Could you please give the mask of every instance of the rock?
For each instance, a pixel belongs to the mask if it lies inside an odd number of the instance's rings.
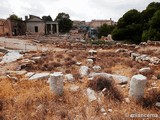
[[[149,61],[150,57],[148,55],[144,54],[142,55],[140,55],[140,59],[143,61]]]
[[[128,98],[124,98],[124,99],[126,103],[130,103],[130,99]]]
[[[88,80],[92,81],[94,79],[92,78],[88,78]]]
[[[82,77],[87,76],[89,73],[89,67],[85,66],[81,66],[79,70],[79,72],[81,76]]]
[[[118,48],[115,52],[117,53],[122,52],[127,52],[129,50],[121,48],[119,50]]]
[[[125,88],[127,86],[125,85],[121,85],[122,88]]]
[[[90,89],[92,88],[87,88],[87,93],[88,101],[91,102],[97,99],[95,94],[94,90]]]
[[[80,88],[79,86],[73,85],[69,88],[69,91],[74,92],[78,92]]]
[[[134,75],[131,79],[130,85],[129,96],[134,98],[134,99],[138,100],[142,98],[144,94],[144,90],[147,80],[148,79],[144,76],[140,74],[136,75]]]
[[[108,112],[112,113],[110,112],[114,111],[112,109],[108,109]]]
[[[100,110],[102,113],[106,112],[106,111],[103,106]]]
[[[34,63],[36,62],[34,60],[26,59],[22,59],[21,62],[22,64],[27,63],[25,64]]]
[[[149,91],[159,90],[158,89],[160,88],[158,87],[152,87],[147,89]]]
[[[80,66],[82,63],[80,62],[76,62],[76,65]]]
[[[95,62],[91,59],[87,59],[87,64],[89,65],[91,65]]]
[[[108,113],[103,113],[104,116],[108,115],[106,114]]]
[[[24,76],[29,78],[35,74],[34,72],[27,72],[29,73],[25,74],[26,75]]]
[[[109,80],[113,80],[113,78],[111,74],[105,73],[91,73],[90,72],[89,77],[93,78],[99,76],[104,77]]]
[[[88,51],[91,57],[92,56],[98,53],[97,52],[96,50],[95,50],[90,50]]]
[[[39,57],[33,57],[30,59],[34,60],[38,60],[41,59],[41,56],[37,56]]]
[[[9,75],[6,75],[9,79],[14,81],[17,82],[18,80],[18,78],[17,77],[13,77]]]
[[[153,80],[157,80],[157,78],[154,74],[151,79]]]
[[[93,66],[92,69],[93,67],[94,72],[98,72],[102,69],[101,68],[100,66]]]
[[[35,74],[28,79],[30,80],[36,80],[45,79],[49,77],[50,73],[37,73]]]
[[[133,60],[137,59],[135,58],[141,55],[137,53],[131,53],[131,59]]]
[[[154,105],[159,108],[160,108],[160,102],[158,102]]]
[[[141,47],[137,45],[136,47],[135,45],[135,49],[139,49]]]
[[[129,78],[125,76],[119,75],[112,75],[113,79],[119,84],[127,84],[129,80]]]
[[[115,75],[117,74],[113,75],[115,74],[101,73],[91,73],[90,72],[89,77],[93,78],[97,76],[101,76],[107,78],[105,79],[113,80],[117,81],[115,82],[119,84],[124,84],[128,83],[129,79],[128,77],[120,75]]]
[[[55,93],[56,95],[61,96],[63,93],[63,74],[60,72],[54,72],[54,73],[50,75],[49,81],[50,83],[50,87],[51,91]]]
[[[24,56],[17,51],[9,51],[5,56],[4,54],[2,61],[1,60],[0,64],[13,62],[18,60],[19,59],[20,59]]]
[[[151,72],[151,68],[149,67],[145,67],[147,68],[142,68],[138,71],[141,73],[145,73],[143,74]]]
[[[88,59],[92,59],[93,60],[93,64],[96,60],[96,57],[92,56],[91,56],[89,57],[88,58]]]
[[[155,64],[159,64],[160,63],[160,59],[156,57],[151,57],[150,60],[151,63]]]
[[[155,82],[151,83],[152,88],[153,87],[156,87],[157,86],[156,82]]]
[[[72,74],[66,74],[65,77],[67,80],[67,81],[72,82],[74,81],[74,78]]]

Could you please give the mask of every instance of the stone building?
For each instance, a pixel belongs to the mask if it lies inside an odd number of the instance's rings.
[[[91,20],[93,21],[89,22],[89,26],[95,28],[102,26],[104,24],[110,25],[114,25],[115,23],[110,17],[110,20]]]
[[[39,17],[32,15],[30,15],[28,20],[27,16],[26,18],[25,16],[26,22],[26,31],[30,34],[44,35],[45,34],[59,34],[58,23],[54,21],[46,21],[46,22]]]

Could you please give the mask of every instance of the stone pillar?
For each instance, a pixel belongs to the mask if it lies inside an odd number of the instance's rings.
[[[130,85],[129,96],[135,99],[136,100],[141,100],[139,99],[143,98],[145,85],[146,85],[147,79],[146,77],[140,74],[136,75],[134,75],[131,79]]]
[[[46,34],[48,34],[47,27],[47,23],[46,26]]]
[[[53,34],[53,26],[54,25],[50,24],[51,28],[51,34]]]
[[[52,91],[57,95],[59,96],[63,94],[63,74],[60,72],[56,72],[52,74],[51,74],[49,79],[50,87],[51,91]]]
[[[60,25],[56,24],[56,28],[57,36],[59,33],[59,26]]]

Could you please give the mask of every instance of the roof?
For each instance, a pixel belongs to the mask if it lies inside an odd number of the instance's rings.
[[[30,18],[25,21],[27,22],[44,22],[40,17],[32,15],[29,15]]]

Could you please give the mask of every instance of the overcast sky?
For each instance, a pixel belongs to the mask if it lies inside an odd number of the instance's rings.
[[[59,12],[64,12],[69,14],[72,20],[84,20],[89,21],[93,19],[108,19],[112,18],[115,22],[116,21],[127,11],[134,8],[140,11],[144,10],[148,4],[154,1],[159,2],[160,0],[0,0],[0,18],[6,18],[13,13],[14,13],[20,17],[24,18],[25,15],[33,14],[41,17],[44,15],[51,15],[51,16],[54,20],[55,18]]]

